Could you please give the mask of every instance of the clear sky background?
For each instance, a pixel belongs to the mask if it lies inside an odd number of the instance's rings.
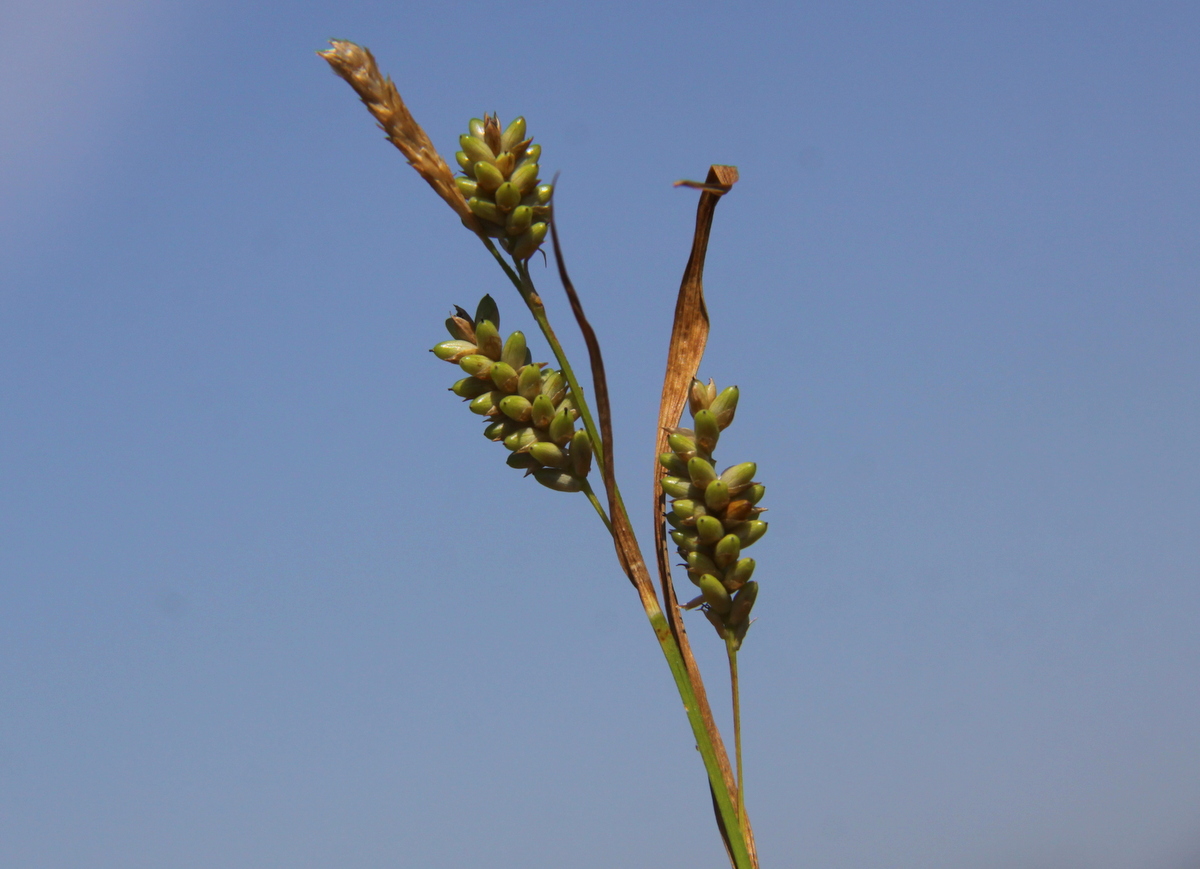
[[[0,8],[0,770],[0,864],[9,869],[374,869],[378,867],[722,867],[701,766],[659,650],[587,502],[523,481],[446,388],[456,374],[429,354],[450,308],[495,293],[505,320],[549,359],[518,299],[483,250],[384,140],[349,88],[313,54],[331,36],[367,43],[447,157],[473,114],[525,115],[558,185],[559,218],[573,272],[606,349],[615,401],[618,469],[645,543],[653,425],[674,297],[690,241],[696,194],[670,186],[719,162],[738,164],[743,180],[718,208],[706,284],[714,328],[702,375],[742,387],[742,405],[718,457],[758,461],[773,529],[755,549],[762,592],[742,658],[748,797],[765,869],[1191,869],[1200,866],[1200,319],[1199,7],[1192,3],[797,3],[15,2]],[[725,721],[722,648],[696,615],[691,632]],[[538,270],[552,315],[579,353],[556,282]]]

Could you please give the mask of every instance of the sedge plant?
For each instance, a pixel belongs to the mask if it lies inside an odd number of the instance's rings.
[[[733,869],[758,869],[758,859],[744,798],[737,655],[752,623],[750,616],[758,594],[754,560],[743,553],[768,531],[759,504],[765,493],[753,462],[736,462],[719,470],[714,455],[723,431],[733,422],[739,398],[738,387],[719,388],[696,378],[710,328],[701,285],[705,256],[716,204],[738,179],[734,166],[712,166],[705,182],[676,182],[700,190],[693,243],[678,294],[660,405],[653,489],[655,562],[659,578],[657,589],[635,535],[615,476],[609,393],[600,346],[565,267],[553,218],[554,187],[540,178],[541,147],[529,137],[524,117],[504,125],[493,115],[470,119],[456,155],[457,175],[442,158],[366,48],[343,40],[319,54],[356,91],[388,138],[476,236],[515,289],[548,344],[557,367],[537,361],[523,332],[501,333],[499,305],[486,294],[471,312],[457,305],[445,324],[450,337],[433,346],[434,356],[460,369],[451,389],[483,423],[483,435],[506,450],[506,463],[552,491],[585,495],[614,543],[618,563],[632,584],[673,677],[706,772],[719,831]],[[714,719],[681,613],[687,609],[702,612],[724,644],[729,664],[735,750],[732,764]],[[593,394],[585,392],[550,322],[528,264],[550,239],[559,277],[588,350]],[[672,546],[699,594],[680,604],[672,579]],[[680,426],[686,408],[691,425]]]

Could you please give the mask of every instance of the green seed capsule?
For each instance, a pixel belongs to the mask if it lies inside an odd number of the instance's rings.
[[[720,568],[725,568],[737,561],[740,555],[741,547],[741,542],[737,534],[731,533],[721,538],[714,547],[714,560]]]
[[[479,187],[478,182],[470,178],[464,177],[456,177],[455,182],[456,186],[462,196],[468,199],[476,195]]]
[[[478,352],[477,345],[465,340],[442,341],[431,350],[437,358],[447,361],[456,362],[467,356]]]
[[[468,199],[468,206],[475,215],[480,218],[502,226],[505,222],[505,217],[498,209],[495,203],[480,198],[478,196]]]
[[[673,452],[660,454],[659,458],[659,462],[672,476],[681,477],[688,477],[687,464]]]
[[[730,386],[723,390],[713,401],[709,408],[714,414],[719,429],[724,430],[732,423],[735,413],[740,392],[736,386]]]
[[[753,508],[749,501],[742,499],[730,500],[725,509],[725,521],[731,526],[751,518],[753,514]]]
[[[701,409],[694,416],[694,423],[696,435],[696,440],[699,451],[710,456],[719,439],[720,431],[714,414],[708,409]]]
[[[581,481],[570,474],[551,468],[545,468],[534,472],[533,476],[543,485],[556,491],[565,492],[579,492],[581,487]]]
[[[733,531],[739,539],[742,547],[748,547],[761,538],[766,532],[768,527],[768,523],[758,520],[749,520],[734,527]]]
[[[726,586],[732,590],[736,590],[748,582],[754,571],[756,564],[753,558],[741,558],[726,572],[724,580]]]
[[[548,231],[548,224],[541,222],[536,222],[523,235],[519,237],[513,247],[512,254],[517,259],[527,259],[535,253],[544,240]]]
[[[586,478],[590,472],[593,453],[591,443],[586,431],[580,430],[573,435],[570,448],[570,457],[574,474],[581,479]]]
[[[536,196],[536,200],[539,205],[545,205],[549,203],[553,194],[553,184],[546,183],[538,185],[535,191]]]
[[[566,382],[563,374],[559,371],[551,369],[542,380],[540,389],[542,393],[547,396],[556,407],[562,400],[565,394],[565,386]]]
[[[567,454],[558,445],[548,442],[539,442],[531,445],[528,452],[543,465],[555,468],[566,468],[570,460]]]
[[[517,389],[517,373],[512,366],[501,361],[494,364],[490,373],[491,378],[497,389],[504,395],[515,393]]]
[[[750,580],[739,590],[732,603],[727,621],[731,627],[736,627],[746,622],[756,599],[758,588],[758,583]]]
[[[503,439],[512,432],[511,421],[506,418],[491,423],[483,429],[485,435],[490,441],[499,441]]]
[[[520,202],[521,196],[516,187],[510,182],[505,182],[499,186],[495,193],[495,200],[497,208],[506,213],[514,209]]]
[[[512,153],[504,152],[497,155],[496,162],[496,167],[506,179],[510,176],[516,163],[516,159]]]
[[[574,421],[568,409],[562,409],[555,415],[549,426],[549,436],[552,441],[560,445],[564,445],[572,438],[574,431]]]
[[[485,123],[482,119],[476,118],[471,118],[468,125],[470,134],[481,140],[483,140],[485,133]]]
[[[515,370],[524,365],[526,346],[526,340],[523,332],[517,331],[510,334],[504,343],[500,359]]]
[[[695,501],[688,499],[679,499],[674,501],[671,508],[673,513],[681,519],[686,520],[694,517],[698,506]]]
[[[526,422],[530,420],[532,412],[532,406],[530,401],[519,395],[506,395],[498,404],[500,411],[510,418],[520,422]]]
[[[484,161],[491,163],[495,163],[495,155],[491,148],[484,142],[483,138],[465,134],[460,136],[460,146],[462,150],[473,162]]]
[[[493,415],[498,402],[503,398],[504,394],[494,390],[487,393],[481,394],[470,402],[468,406],[472,412],[484,416]]]
[[[725,469],[719,478],[727,484],[732,495],[738,495],[750,485],[757,470],[756,462],[744,462]]]
[[[725,530],[723,525],[717,517],[710,515],[701,515],[696,518],[695,524],[698,535],[702,543],[710,545],[722,540],[725,535]]]
[[[457,381],[453,385],[450,389],[455,395],[468,400],[491,390],[491,384],[473,377],[468,377]]]
[[[461,369],[468,374],[485,381],[490,381],[490,369],[494,363],[493,360],[481,354],[473,354],[462,358],[458,363]]]
[[[689,393],[689,405],[690,411],[693,416],[700,410],[708,408],[713,400],[713,396],[710,392],[709,388],[698,379],[693,379]],[[709,384],[712,385],[711,379]]]
[[[522,197],[535,189],[539,167],[536,162],[523,162],[513,173],[510,181],[519,192]]]
[[[474,171],[478,189],[484,193],[490,193],[498,188],[505,182],[505,178],[500,169],[491,163],[482,161],[475,164]]]
[[[749,502],[752,506],[757,504],[765,494],[765,487],[761,484],[753,484],[741,493],[743,498]]]
[[[683,529],[688,527],[681,519],[672,512],[669,511],[664,514],[667,522],[672,528],[679,529]]]
[[[691,458],[688,462],[689,477],[698,488],[703,489],[710,483],[717,479],[716,473],[711,463],[705,459],[698,456]]]
[[[534,430],[530,427],[525,426],[519,428],[512,432],[504,438],[504,443],[507,448],[512,451],[525,451],[534,443],[538,442],[537,436]]]
[[[476,325],[476,334],[480,353],[493,360],[499,360],[502,354],[503,346],[496,326],[489,320],[484,320]]]
[[[705,504],[710,511],[720,511],[728,505],[730,499],[729,498],[728,486],[722,481],[715,479],[709,483],[705,489],[704,496]]]
[[[526,128],[526,121],[524,117],[517,116],[505,129],[501,137],[501,148],[506,151],[510,149],[525,138]]]
[[[670,532],[670,536],[680,549],[684,551],[691,551],[697,549],[700,544],[695,535],[685,531],[675,530]]]
[[[686,498],[691,497],[690,492],[691,486],[689,480],[671,476],[664,476],[660,481],[662,487],[668,496],[675,498]]]
[[[533,221],[534,214],[531,207],[524,205],[520,205],[513,209],[508,216],[505,229],[507,235],[511,237],[519,236],[529,229]]]
[[[473,162],[469,156],[463,151],[458,151],[455,156],[458,164],[463,171],[470,175],[473,175]]]
[[[709,556],[701,552],[689,552],[686,557],[687,565],[689,570],[716,575],[721,574],[716,565]]]
[[[539,366],[527,364],[521,367],[518,376],[517,393],[532,401],[539,394],[542,380]]]
[[[479,302],[474,320],[477,328],[482,321],[487,320],[494,324],[497,330],[501,322],[497,304],[489,294],[485,294]]]
[[[541,467],[541,463],[533,456],[529,453],[525,452],[515,452],[510,454],[506,460],[506,464],[510,467],[521,470],[531,470]]]
[[[696,449],[695,441],[691,438],[677,432],[668,435],[668,444],[674,453],[685,461],[689,460],[695,455]]]
[[[700,577],[698,585],[706,601],[713,610],[719,614],[724,615],[730,611],[732,603],[729,593],[715,576],[706,574]]]
[[[549,429],[555,417],[555,409],[553,403],[545,396],[539,393],[534,396],[532,403],[532,410],[531,421],[536,428],[543,429]]]
[[[533,144],[526,147],[522,157],[521,164],[537,163],[542,152],[541,144]]]

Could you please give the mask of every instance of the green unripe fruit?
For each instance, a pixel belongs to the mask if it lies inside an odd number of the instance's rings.
[[[505,228],[506,234],[511,237],[519,236],[529,229],[533,221],[534,214],[532,208],[524,204],[513,209],[508,216]]]
[[[562,400],[565,394],[566,384],[565,378],[561,372],[556,370],[551,370],[543,379],[540,387],[542,394],[546,395],[556,407]]]
[[[521,194],[513,183],[509,182],[505,182],[499,186],[495,192],[495,200],[497,208],[502,212],[508,212],[514,209],[520,202],[521,198]]]
[[[469,403],[469,409],[474,413],[481,415],[489,415],[493,414],[496,404],[502,394],[496,391],[491,391],[478,396]]]
[[[473,354],[465,357],[459,360],[459,365],[462,370],[478,379],[490,382],[490,371],[493,364],[493,360],[481,354]]]
[[[506,181],[500,169],[491,163],[482,161],[475,164],[473,171],[477,182],[477,188],[485,194],[493,192]]]
[[[503,345],[496,325],[491,320],[485,320],[476,324],[476,336],[480,353],[493,360],[497,360],[501,358]]]
[[[552,197],[553,193],[553,185],[548,183],[537,186],[535,191],[536,199],[539,205],[546,205]]]
[[[524,451],[534,443],[538,442],[538,438],[534,430],[530,427],[521,427],[512,432],[504,438],[504,445],[511,451]]]
[[[549,442],[539,442],[531,445],[528,452],[542,465],[555,468],[565,468],[570,460],[566,453],[558,446]]]
[[[687,553],[686,560],[689,571],[696,571],[701,574],[706,573],[718,575],[720,571],[710,557],[702,552],[696,551]]]
[[[671,452],[660,454],[659,458],[659,462],[672,476],[681,477],[689,477],[686,463],[675,454]]]
[[[544,468],[533,472],[533,475],[538,482],[547,487],[559,492],[578,492],[581,488],[581,480],[567,473],[551,468]]]
[[[590,471],[593,453],[591,443],[586,431],[580,430],[573,435],[570,447],[570,455],[573,471],[578,478],[586,478]]]
[[[758,583],[750,580],[739,590],[732,602],[727,621],[730,626],[736,628],[746,622],[756,599],[758,588]]]
[[[478,348],[474,343],[464,340],[453,340],[441,342],[431,349],[435,356],[443,361],[457,362],[466,356],[477,352]]]
[[[761,484],[753,484],[741,493],[743,498],[748,501],[751,505],[756,505],[765,494],[765,487]]]
[[[512,121],[505,129],[501,137],[501,148],[505,151],[510,151],[515,145],[524,140],[526,131],[526,123],[525,118],[519,116]]]
[[[697,584],[706,601],[713,610],[719,614],[724,615],[730,611],[732,603],[729,593],[715,576],[708,574],[703,574]]]
[[[738,495],[749,486],[757,472],[756,462],[745,462],[729,467],[721,473],[720,479],[728,485],[731,495]]]
[[[719,519],[711,515],[702,515],[697,517],[695,522],[697,533],[702,543],[710,546],[725,537],[725,529]]]
[[[564,409],[556,413],[549,426],[549,437],[555,444],[564,445],[572,438],[574,431],[574,421],[569,411]]]
[[[543,429],[549,428],[555,416],[555,410],[551,401],[545,396],[539,393],[535,395],[532,404],[532,412],[531,421],[536,428]]]
[[[705,504],[710,511],[720,511],[728,505],[730,499],[729,498],[728,486],[722,481],[714,479],[705,489],[704,496]]]
[[[489,294],[485,294],[481,299],[477,307],[474,322],[477,328],[482,321],[486,320],[491,322],[497,330],[501,322],[497,304]]]
[[[517,393],[532,401],[539,394],[542,380],[541,371],[537,365],[525,364],[520,369],[518,377]]]
[[[510,418],[519,422],[526,422],[530,420],[532,413],[532,403],[521,395],[506,395],[498,404],[500,411]]]
[[[733,531],[740,541],[742,547],[748,547],[761,538],[766,532],[768,527],[768,523],[758,520],[749,520],[734,527]]]
[[[497,155],[496,165],[499,170],[506,178],[510,176],[516,163],[516,159],[513,154],[506,152]]]
[[[737,561],[739,557],[742,544],[737,534],[731,533],[721,538],[715,545],[713,558],[719,567],[725,568]]]
[[[515,369],[521,368],[525,363],[525,358],[527,346],[525,337],[522,332],[517,331],[512,333],[504,343],[500,359],[505,363]]]
[[[495,156],[491,148],[484,142],[483,138],[465,134],[460,136],[460,146],[469,159],[474,162],[478,161],[495,162]]]
[[[548,225],[542,221],[532,224],[530,228],[517,239],[512,248],[512,254],[517,260],[527,259],[533,255],[543,242],[548,230]]]
[[[474,398],[486,392],[490,391],[491,385],[474,377],[468,377],[457,381],[450,389],[456,395],[465,399],[469,399]]]
[[[700,410],[708,408],[715,397],[715,385],[711,381],[707,386],[697,379],[693,379],[689,392],[689,405],[690,411],[693,416]]]
[[[483,431],[485,436],[492,441],[500,441],[513,432],[516,424],[506,418],[502,418],[486,426]]]
[[[695,486],[703,490],[710,483],[717,479],[717,475],[711,463],[702,457],[697,456],[692,458],[688,462],[688,468],[689,476]]]
[[[464,172],[468,173],[472,173],[473,162],[467,154],[463,151],[458,151],[455,155],[457,163]]]
[[[699,505],[695,501],[688,499],[678,499],[673,502],[672,507],[672,512],[681,519],[685,520],[693,518]]]
[[[535,189],[539,167],[536,162],[524,162],[513,172],[510,182],[518,192],[520,196],[524,196]]]
[[[690,493],[691,486],[689,481],[681,478],[669,476],[664,476],[660,481],[663,491],[669,496],[676,498],[687,498],[691,496]]]
[[[668,444],[674,453],[685,461],[689,460],[695,455],[696,449],[695,441],[691,438],[679,433],[673,433],[668,436]]]
[[[723,390],[713,401],[709,408],[715,416],[719,429],[724,430],[732,423],[735,413],[740,392],[736,386],[731,386]]]
[[[513,367],[502,361],[494,364],[490,373],[491,378],[497,389],[505,395],[516,392],[517,382],[517,374]]]
[[[727,587],[732,590],[736,590],[749,581],[754,571],[756,564],[753,558],[741,558],[729,568],[725,575],[724,581]]]
[[[720,430],[717,424],[715,415],[708,409],[698,410],[694,417],[694,424],[697,446],[700,452],[710,456],[719,439]]]
[[[465,177],[456,177],[455,182],[456,186],[462,196],[469,199],[477,194],[479,186],[476,180]]]
[[[480,198],[478,196],[468,199],[468,206],[472,212],[479,218],[501,226],[505,224],[505,217],[498,209],[495,203]]]
[[[684,551],[689,551],[697,549],[700,544],[696,536],[685,531],[678,530],[670,531],[670,536],[680,549]]]
[[[470,134],[483,141],[485,134],[485,124],[484,120],[477,118],[471,118],[468,125]]]
[[[541,144],[532,144],[526,148],[522,157],[521,164],[536,163],[539,159],[542,152]]]
[[[527,452],[515,452],[510,454],[506,460],[506,464],[510,467],[521,470],[529,470],[541,467],[541,463],[533,456]]]

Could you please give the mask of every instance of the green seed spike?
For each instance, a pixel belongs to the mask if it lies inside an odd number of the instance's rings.
[[[765,487],[761,484],[753,484],[742,493],[742,497],[748,501],[752,506],[757,504],[765,494]]]
[[[574,421],[569,411],[565,409],[558,412],[554,417],[549,427],[549,437],[555,444],[564,445],[572,438],[574,431]]]
[[[483,120],[478,118],[472,118],[468,125],[470,134],[481,140],[484,138],[484,131],[485,125]]]
[[[668,444],[674,453],[686,462],[694,456],[696,451],[696,442],[691,438],[678,432],[675,432],[668,435]]]
[[[689,477],[686,463],[675,454],[671,452],[659,454],[659,462],[672,476],[681,477]]]
[[[497,389],[505,396],[516,392],[518,380],[517,373],[511,365],[501,361],[493,365],[490,374],[491,378]]]
[[[527,195],[534,190],[537,184],[539,167],[536,162],[523,162],[513,173],[510,181],[519,192],[521,196]]]
[[[566,468],[570,461],[570,457],[557,445],[549,442],[537,442],[530,446],[528,454],[532,456],[542,465],[561,469]]]
[[[696,486],[702,490],[706,488],[708,484],[716,480],[717,476],[715,470],[710,462],[698,456],[691,458],[688,462],[688,467],[689,477]]]
[[[570,456],[573,470],[576,476],[582,479],[587,477],[590,471],[593,453],[590,440],[585,430],[580,430],[573,435],[570,448]]]
[[[758,588],[758,583],[754,581],[749,581],[740,589],[734,598],[726,621],[730,626],[735,628],[746,622],[756,599]]]
[[[532,470],[541,467],[541,463],[533,456],[529,453],[521,452],[514,452],[507,457],[506,464],[510,467],[521,470]]]
[[[520,330],[510,334],[503,346],[500,360],[516,369],[520,368],[525,364],[526,340],[524,335]]]
[[[723,539],[725,535],[725,528],[717,517],[710,515],[702,515],[697,517],[695,523],[697,532],[701,542],[707,545],[712,545]]]
[[[749,487],[757,471],[756,463],[750,462],[744,462],[725,469],[720,475],[720,479],[728,485],[731,495],[738,495]]]
[[[437,358],[451,362],[457,362],[469,355],[476,353],[478,349],[474,343],[464,340],[452,340],[438,343],[431,351]]]
[[[686,531],[678,530],[674,530],[669,533],[672,539],[682,551],[691,551],[697,549],[700,544],[695,535]]]
[[[481,299],[477,307],[474,323],[477,329],[480,323],[484,320],[490,321],[498,329],[501,322],[497,304],[489,294],[485,294]]]
[[[495,192],[495,200],[497,208],[502,212],[509,212],[519,205],[521,198],[521,194],[513,183],[509,182],[505,182],[498,187]]]
[[[720,615],[724,615],[730,611],[732,603],[729,593],[715,576],[706,574],[700,577],[698,585],[706,601],[712,609]]]
[[[549,203],[553,194],[553,185],[549,183],[537,185],[536,192],[536,200],[539,205],[545,205]]]
[[[710,409],[701,409],[695,414],[694,419],[697,447],[701,453],[711,455],[719,439],[720,432],[715,416]]]
[[[740,555],[742,544],[737,534],[731,533],[721,538],[714,547],[714,560],[720,568],[725,568],[737,561]]]
[[[482,199],[477,196],[471,197],[468,201],[468,206],[475,215],[480,218],[501,226],[505,223],[505,218],[494,203],[490,201]]]
[[[491,384],[485,381],[482,381],[474,377],[469,377],[456,381],[450,389],[455,395],[465,399],[471,399],[491,390]]]
[[[476,324],[476,334],[480,353],[493,360],[500,360],[503,347],[497,327],[491,320],[485,320]]]
[[[482,394],[471,400],[468,406],[472,412],[483,416],[494,415],[497,401],[501,394],[494,391],[490,391]]]
[[[542,381],[541,372],[537,365],[527,364],[521,367],[518,373],[517,393],[532,401],[540,392],[540,386]]]
[[[553,403],[544,395],[537,393],[533,399],[531,419],[533,425],[537,428],[545,430],[550,428],[556,414]],[[551,440],[555,439],[551,435]]]
[[[756,564],[753,558],[740,558],[726,573],[724,579],[727,588],[735,590],[746,584],[750,579],[754,571]]]
[[[733,532],[739,539],[743,548],[748,547],[761,538],[766,532],[768,527],[768,523],[758,520],[749,520],[734,527]]]
[[[686,498],[691,497],[690,491],[691,485],[689,481],[682,478],[670,476],[664,476],[660,481],[662,487],[668,496],[675,498]]]
[[[713,401],[709,408],[713,412],[720,430],[727,428],[733,421],[739,397],[739,389],[735,386],[730,386],[723,390]]]
[[[478,189],[486,193],[491,193],[505,183],[505,178],[501,170],[491,163],[481,161],[475,164],[474,171]]]
[[[581,488],[581,481],[570,474],[551,468],[545,468],[534,471],[533,475],[538,482],[547,487],[559,492],[578,492]]]
[[[457,188],[463,197],[469,199],[477,194],[479,187],[478,182],[470,178],[464,177],[455,177],[455,183]],[[478,164],[482,166],[488,164]]]
[[[505,151],[511,151],[516,144],[524,140],[526,131],[526,121],[524,117],[518,116],[506,127],[501,136],[501,149]]]
[[[705,487],[704,500],[707,508],[711,511],[719,511],[725,508],[729,502],[728,486],[724,482],[714,479]]]
[[[532,406],[530,401],[519,395],[509,395],[500,400],[499,405],[500,411],[510,418],[519,422],[526,422],[530,420],[532,412]]]
[[[481,354],[474,354],[462,358],[458,363],[461,369],[468,374],[485,381],[490,381],[490,370],[494,362],[489,358]]]
[[[531,207],[526,205],[522,205],[513,209],[508,216],[505,229],[507,235],[511,237],[519,236],[528,230],[532,223],[534,215]]]
[[[459,140],[462,150],[472,162],[485,161],[489,163],[495,163],[495,154],[481,138],[470,135],[462,135]]]

